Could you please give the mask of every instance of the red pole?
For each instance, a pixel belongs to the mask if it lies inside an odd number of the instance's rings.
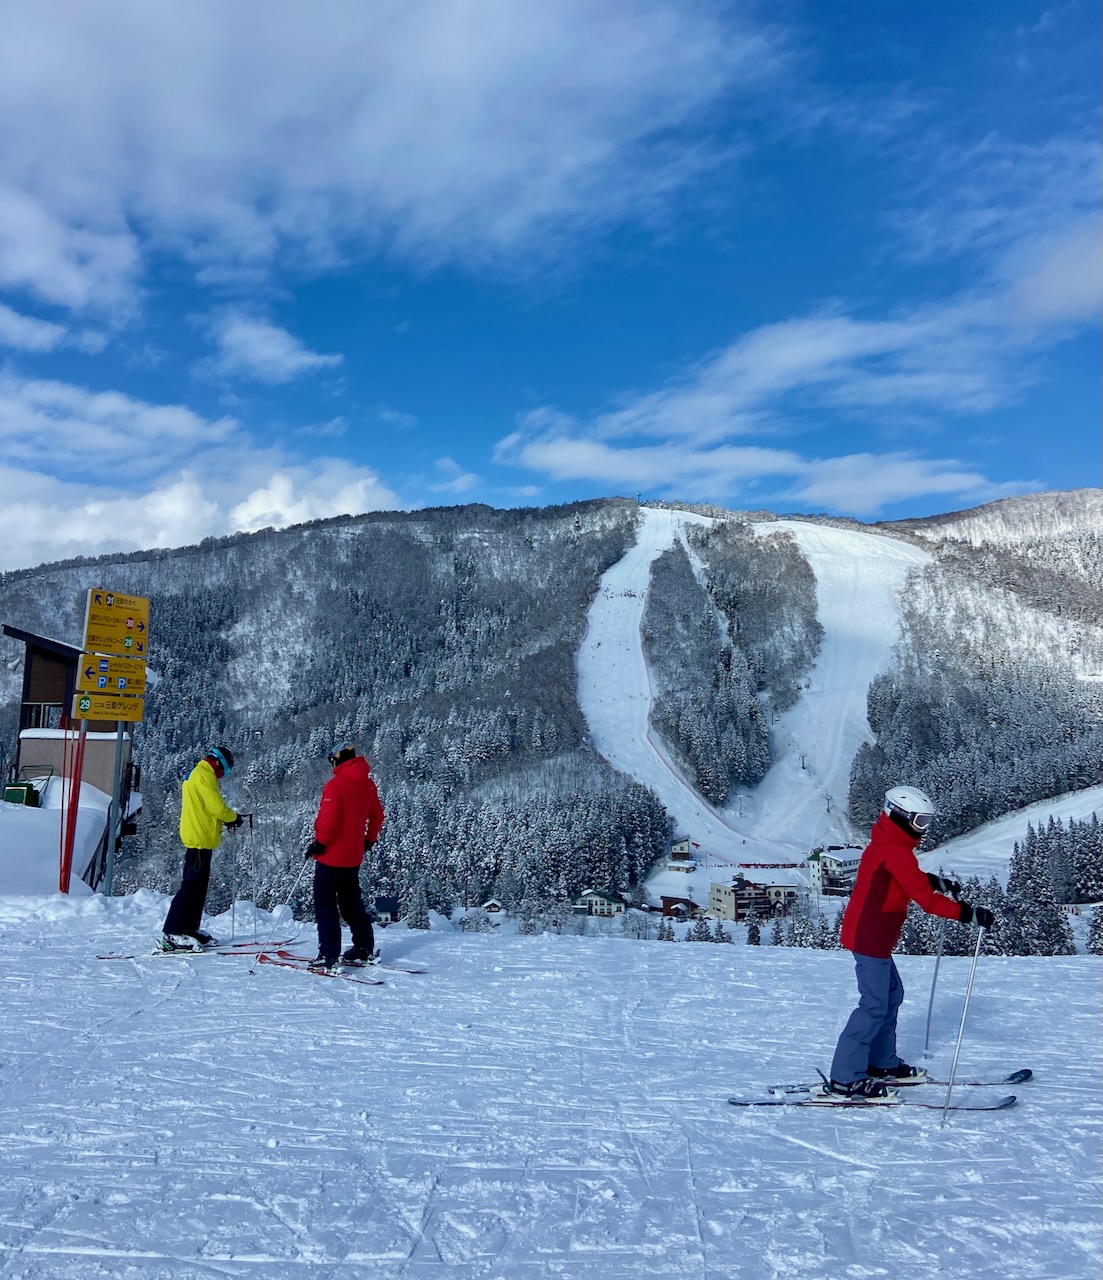
[[[82,719],[69,782],[69,801],[66,827],[59,874],[59,891],[68,894],[70,882],[73,851],[75,840],[80,784],[82,775],[87,731],[87,719]]]

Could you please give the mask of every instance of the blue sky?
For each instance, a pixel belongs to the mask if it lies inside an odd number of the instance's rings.
[[[6,7],[0,90],[0,569],[109,550],[190,543],[208,536],[354,511],[474,502],[531,506],[615,494],[885,518],[950,510],[1010,494],[1100,484],[1100,30],[1091,3],[746,4],[704,0],[327,0],[308,7],[286,2],[17,0]]]

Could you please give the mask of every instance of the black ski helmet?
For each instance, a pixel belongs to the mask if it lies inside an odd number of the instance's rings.
[[[234,759],[233,755],[229,748],[224,746],[219,746],[211,749],[209,756],[218,762],[222,767],[224,776],[229,775],[233,769]]]

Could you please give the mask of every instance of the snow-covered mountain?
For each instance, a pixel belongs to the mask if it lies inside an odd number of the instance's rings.
[[[151,660],[160,675],[134,746],[143,767],[144,817],[120,864],[121,886],[169,889],[176,875],[175,810],[178,780],[211,741],[232,742],[243,764],[230,786],[232,804],[256,812],[260,879],[266,892],[281,892],[307,835],[328,752],[338,738],[358,741],[373,761],[390,817],[367,877],[379,892],[424,893],[432,907],[495,897],[541,903],[594,884],[626,889],[649,874],[672,832],[689,836],[710,862],[801,862],[815,845],[860,841],[883,788],[903,775],[937,793],[947,835],[1098,782],[1099,679],[1103,672],[1103,629],[1080,606],[1100,582],[1093,554],[1098,496],[1091,492],[1015,499],[973,512],[890,526],[649,507],[618,501],[518,512],[478,507],[351,517],[164,552],[50,566],[0,577],[0,620],[71,642],[78,641],[84,589],[103,584],[153,598]],[[10,747],[19,692],[19,646],[0,641],[0,723]],[[654,588],[656,568],[678,547],[690,569]],[[736,742],[727,730],[743,706],[761,725]],[[215,901],[225,900],[241,866],[215,879]],[[677,648],[648,657],[641,629]],[[742,761],[744,749],[765,754],[765,765]]]
[[[852,960],[839,952],[750,945],[740,925],[730,946],[669,944],[594,920],[578,931],[522,934],[516,913],[490,932],[464,931],[435,911],[425,931],[396,924],[379,933],[385,961],[419,960],[420,975],[384,969],[376,987],[255,963],[249,955],[150,956],[167,900],[146,887],[119,897],[56,894],[56,812],[0,808],[0,1277],[16,1280],[685,1280],[814,1280],[887,1275],[919,1280],[1088,1280],[1103,1266],[1099,956],[982,957],[902,955],[901,1053],[946,1079],[973,984],[952,1102],[990,1102],[1009,1090],[965,1084],[1033,1068],[1009,1111],[941,1113],[945,1087],[915,1089],[898,1109],[729,1108],[731,1094],[770,1101],[768,1085],[811,1080],[827,1060],[853,1002]],[[700,845],[700,864],[800,860],[812,843],[861,833],[846,807],[855,753],[885,751],[899,696],[924,660],[916,601],[946,608],[941,645],[972,610],[1001,661],[1026,662],[1006,636],[1009,599],[1053,620],[1055,642],[1018,669],[1025,684],[1044,672],[1052,697],[1099,687],[1068,662],[1069,629],[1089,626],[1003,584],[989,601],[975,576],[966,590],[938,540],[803,520],[747,521],[721,536],[715,515],[618,505],[505,518],[478,512],[392,521],[347,521],[167,556],[45,570],[0,581],[0,617],[72,639],[73,594],[109,574],[119,589],[149,587],[163,678],[152,700],[143,791],[163,794],[131,873],[177,875],[171,772],[216,732],[243,747],[232,799],[257,804],[262,907],[211,892],[211,927],[223,937],[277,939],[312,955],[315,935],[300,900],[268,912],[301,864],[295,815],[309,815],[334,733],[355,731],[380,764],[392,846],[368,873],[398,888],[499,887],[520,899],[581,877],[645,876],[673,821]],[[771,753],[763,778],[710,806],[695,787],[684,742],[655,731],[655,698],[689,696],[734,671],[756,680]],[[1061,788],[1074,754],[1051,753],[1041,801],[979,825],[926,856],[963,874],[1002,875],[1027,825],[1099,813],[1103,787]],[[791,619],[809,601],[754,579],[763,564],[794,564],[794,543],[811,571],[818,631]],[[687,616],[665,634],[690,638],[655,671],[641,630],[659,599]],[[967,733],[970,724],[936,699],[922,706],[924,731]],[[663,596],[653,568],[680,546],[692,568]],[[221,874],[248,884],[248,848],[226,841]],[[682,652],[720,655],[716,672],[677,674]],[[949,646],[938,660],[964,682],[963,652]],[[996,690],[982,714],[1022,713]],[[585,833],[583,861],[566,835]]]

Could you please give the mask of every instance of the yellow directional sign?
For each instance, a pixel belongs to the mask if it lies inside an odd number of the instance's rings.
[[[78,690],[84,692],[112,693],[118,696],[140,697],[144,695],[146,683],[146,663],[140,659],[85,653],[81,657],[78,668]]]
[[[130,697],[88,692],[80,692],[73,699],[73,717],[77,719],[87,719],[138,723],[143,720],[144,710],[144,700],[139,697]]]
[[[85,650],[145,659],[148,653],[149,619],[149,602],[147,598],[125,595],[93,587],[88,593],[83,646]]]

